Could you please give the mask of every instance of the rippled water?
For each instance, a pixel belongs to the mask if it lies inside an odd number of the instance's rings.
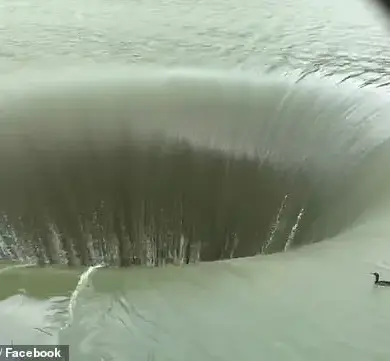
[[[2,223],[3,240],[12,237],[15,255],[26,262],[48,258],[52,263],[66,257],[58,249],[76,250],[68,260],[90,264],[86,236],[108,238],[116,233],[119,243],[141,225],[153,227],[151,233],[181,235],[207,245],[200,253],[208,260],[258,254],[276,228],[272,241],[276,251],[286,248],[295,225],[298,232],[291,238],[292,245],[324,240],[320,243],[277,254],[179,267],[122,269],[13,266],[6,262],[0,270],[0,343],[70,343],[73,360],[279,360],[388,360],[390,321],[386,311],[390,292],[374,287],[368,273],[377,270],[390,274],[388,232],[388,142],[390,131],[387,120],[390,113],[387,93],[389,48],[386,21],[368,1],[327,2],[302,0],[283,4],[273,1],[254,2],[150,1],[5,1],[0,4],[1,137],[0,142],[0,209],[9,217]],[[97,243],[105,263],[123,264],[111,254],[142,257],[142,249],[101,250],[105,242]],[[102,198],[106,203],[98,230],[87,227],[91,213]],[[287,194],[289,203],[279,223],[274,221]],[[55,241],[48,223],[66,237]],[[384,86],[372,92],[358,90],[363,85]],[[158,65],[160,69],[123,67],[127,65]],[[335,85],[346,78],[353,84]],[[161,67],[180,69],[168,72]],[[212,73],[205,68],[224,70]],[[172,250],[180,249],[175,240]],[[72,64],[73,71],[62,70]]]
[[[390,320],[386,311],[389,295],[388,290],[373,287],[368,273],[375,267],[390,268],[388,263],[377,264],[389,250],[389,243],[377,238],[376,225],[357,228],[350,236],[353,240],[343,237],[337,242],[325,242],[290,253],[260,258],[208,264],[180,269],[166,268],[158,271],[138,269],[128,273],[117,270],[98,270],[79,290],[73,321],[69,327],[59,328],[67,323],[68,301],[62,297],[77,286],[77,272],[37,270],[31,271],[15,270],[1,276],[8,294],[20,287],[24,288],[25,295],[12,297],[1,302],[0,312],[8,327],[2,330],[2,340],[12,340],[17,343],[37,342],[42,343],[71,343],[73,360],[115,359],[198,360],[199,358],[233,360],[240,356],[247,360],[256,360],[260,357],[272,360],[327,360],[331,358],[351,360],[388,360],[389,349],[386,343]]]
[[[379,10],[369,1],[351,0],[347,2],[302,0],[284,3],[268,0],[257,2],[252,1],[212,2],[182,0],[178,1],[89,1],[82,4],[76,1],[6,1],[2,2],[0,15],[1,25],[0,39],[3,45],[0,55],[2,72],[35,64],[39,67],[62,63],[69,64],[117,62],[167,65],[224,68],[238,67],[253,70],[273,69],[278,66],[289,72],[295,69],[307,71],[318,71],[328,74],[339,73],[346,76],[363,73],[368,80],[386,75],[389,55],[386,24]]]

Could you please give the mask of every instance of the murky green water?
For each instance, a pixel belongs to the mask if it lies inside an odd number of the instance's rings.
[[[331,358],[353,360],[387,360],[389,356],[387,341],[390,320],[386,311],[389,295],[388,290],[375,288],[368,273],[382,262],[382,267],[389,268],[385,255],[389,252],[388,242],[374,238],[376,225],[362,227],[349,235],[355,240],[345,238],[308,247],[295,252],[251,259],[191,266],[182,269],[175,267],[160,270],[142,269],[124,271],[114,270],[97,270],[79,291],[72,312],[73,317],[70,326],[58,331],[69,319],[69,299],[63,297],[75,290],[78,272],[55,270],[12,270],[2,273],[2,293],[16,293],[17,288],[24,290],[24,295],[7,298],[1,302],[0,313],[7,327],[2,329],[3,338],[14,342],[71,343],[73,359],[119,359],[196,360],[200,358],[234,360],[239,356],[249,361],[264,358],[275,360],[327,360]]]
[[[385,19],[371,1],[350,0],[346,3],[334,1],[327,2],[303,0],[281,4],[273,0],[253,1],[212,2],[179,0],[173,1],[104,1],[92,0],[82,4],[76,1],[38,1],[4,1],[0,9],[1,29],[0,38],[3,45],[0,56],[3,72],[28,66],[47,67],[71,63],[76,65],[111,62],[153,64],[172,66],[190,66],[206,68],[239,68],[261,70],[281,67],[283,71],[291,72],[294,68],[347,75],[364,73],[370,79],[387,73],[388,51],[388,39]]]
[[[389,136],[387,91],[362,93],[357,85],[385,85],[389,80],[389,38],[384,17],[367,1],[328,2],[301,0],[285,3],[270,1],[117,1],[91,0],[86,2],[38,1],[3,1],[0,5],[1,135],[1,210],[10,213],[15,224],[22,212],[25,220],[37,215],[26,228],[33,233],[48,220],[71,234],[80,211],[90,212],[97,200],[115,198],[108,210],[123,211],[115,195],[139,194],[155,206],[163,204],[176,216],[171,200],[186,193],[192,197],[184,211],[190,220],[183,229],[170,225],[216,245],[203,253],[208,260],[259,253],[273,219],[285,194],[292,194],[291,216],[279,239],[284,244],[302,206],[306,210],[295,239],[300,244],[330,237],[334,238],[279,254],[184,266],[145,267],[127,269],[46,267],[15,267],[5,262],[0,269],[0,343],[70,343],[72,360],[311,360],[389,360],[390,318],[387,311],[390,291],[373,287],[370,272],[377,270],[390,276],[387,173]],[[126,144],[129,129],[144,135],[163,134],[167,146],[148,149],[148,137],[131,175],[120,173],[129,158],[117,162],[117,153],[105,153],[114,143]],[[215,236],[224,232],[211,228],[217,221],[240,239],[239,244],[221,251],[226,241]],[[124,70],[124,65],[142,65],[176,68],[198,68],[169,75],[164,71]],[[184,139],[190,150],[178,163],[172,161],[174,138]],[[272,170],[266,175],[253,159],[233,161],[229,155],[248,154],[270,162]],[[25,236],[18,233],[19,257],[28,255]],[[310,74],[309,85],[294,84],[294,80]],[[124,180],[133,180],[136,173],[138,184],[129,191]],[[349,77],[350,86],[341,88],[335,83]],[[225,70],[217,75],[201,70],[208,68]],[[243,77],[232,74],[237,68],[249,72]],[[70,64],[77,70],[68,74],[61,69]],[[50,163],[60,155],[67,165]],[[106,216],[106,233],[111,233],[110,216]],[[222,173],[228,163],[234,171]],[[35,178],[45,168],[45,178]],[[176,180],[181,168],[186,176]],[[74,152],[67,158],[70,143]]]

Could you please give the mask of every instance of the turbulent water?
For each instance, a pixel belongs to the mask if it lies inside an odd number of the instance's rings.
[[[39,1],[3,1],[0,7],[0,73],[0,210],[2,214],[0,255],[5,258],[0,269],[0,342],[71,344],[71,360],[299,360],[389,360],[390,352],[386,336],[390,330],[387,307],[390,292],[372,286],[372,270],[390,275],[388,163],[389,156],[388,37],[385,20],[369,2],[349,0],[345,2],[298,1],[283,3],[272,1],[195,2],[117,1],[92,0],[87,2]]]

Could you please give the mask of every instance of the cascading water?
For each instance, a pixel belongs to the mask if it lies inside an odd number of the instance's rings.
[[[277,231],[279,226],[282,213],[285,208],[288,195],[286,195],[283,200],[276,217],[275,223],[273,224],[272,224],[269,238],[266,243],[262,246],[261,253],[262,254],[264,254],[269,246],[271,245],[274,239],[275,234]]]
[[[373,287],[370,272],[377,271],[388,276],[389,190],[387,169],[390,152],[388,85],[388,34],[364,1],[318,2],[303,0],[288,2],[197,1],[145,2],[91,0],[87,5],[73,1],[2,1],[0,8],[2,50],[0,54],[0,235],[0,294],[0,343],[70,343],[72,361],[116,360],[193,361],[203,360],[290,361],[385,361],[389,359],[388,337],[390,320],[386,311],[390,293]],[[122,65],[130,62],[159,64],[159,69]],[[75,63],[78,69],[59,71],[61,64]],[[230,70],[217,72],[202,70],[204,66]],[[380,91],[357,88],[361,86],[383,86]],[[182,65],[196,66],[199,70],[177,69]],[[249,70],[242,74],[230,69],[238,67]],[[316,74],[331,75],[330,80],[320,79]]]
[[[366,216],[388,198],[387,176],[381,165],[387,159],[389,139],[384,127],[389,109],[379,93],[366,91],[350,96],[350,87],[341,87],[332,91],[307,83],[296,84],[276,79],[246,79],[244,75],[226,78],[220,74],[190,74],[164,71],[116,77],[82,79],[60,88],[58,79],[51,83],[32,84],[33,92],[24,92],[22,108],[17,87],[1,97],[3,137],[0,143],[0,166],[11,165],[8,172],[0,178],[1,211],[6,215],[3,224],[3,248],[11,258],[32,259],[39,265],[63,263],[73,266],[91,264],[69,291],[69,297],[56,299],[46,318],[29,327],[34,336],[73,345],[73,356],[77,359],[131,355],[135,359],[172,357],[172,340],[161,333],[166,328],[187,347],[195,359],[211,357],[196,348],[178,331],[184,327],[178,320],[170,324],[164,317],[185,319],[200,331],[202,318],[193,318],[184,306],[192,303],[195,310],[213,299],[223,305],[225,294],[231,301],[220,309],[211,303],[209,319],[221,324],[227,314],[241,334],[249,330],[255,310],[269,307],[275,290],[261,278],[249,287],[250,274],[269,274],[275,266],[280,271],[277,259],[273,265],[264,257],[254,271],[250,263],[213,263],[196,267],[166,267],[158,273],[140,275],[140,283],[134,283],[142,267],[123,278],[106,270],[95,273],[93,287],[87,288],[93,272],[104,263],[112,266],[182,264],[203,260],[211,261],[278,251],[287,251],[297,246],[333,237],[340,240],[349,227],[364,226]],[[0,280],[32,293],[28,284],[18,285],[28,274],[20,264],[3,269]],[[283,349],[273,350],[268,338],[275,333],[262,331],[263,346],[267,354],[282,355]],[[112,281],[104,281],[105,277],[114,277],[123,289],[120,297],[105,290]],[[215,291],[197,290],[200,273]],[[233,302],[252,312],[234,317],[231,306]],[[174,272],[180,272],[183,281],[165,286],[167,277],[176,277]],[[141,101],[145,93],[153,98],[156,110]],[[262,312],[257,322],[271,324],[271,320]],[[238,114],[245,114],[239,129],[234,121]],[[64,119],[50,119],[52,113],[69,115]],[[252,288],[253,303],[242,296]],[[102,100],[113,114],[102,113]],[[112,333],[107,344],[101,331]],[[186,291],[197,296],[194,301],[185,297]],[[294,277],[301,277],[301,271],[290,275],[299,289]],[[183,298],[173,297],[177,286]],[[338,122],[349,127],[349,132],[343,131]],[[259,297],[261,289],[267,289],[267,296]],[[231,358],[223,350],[220,344],[218,353]],[[216,350],[215,345],[208,344],[206,350]],[[252,336],[245,334],[249,343],[253,344]],[[361,118],[351,119],[350,114],[358,114]],[[205,346],[208,341],[203,336],[200,341]],[[103,85],[108,79],[112,79],[109,87]],[[288,264],[289,251],[282,264]],[[246,286],[237,281],[243,276]],[[292,124],[291,115],[296,114],[297,118]],[[208,90],[211,97],[203,97]],[[93,93],[95,89],[108,89]]]
[[[261,253],[283,251],[291,246],[320,240],[330,235],[326,219],[334,213],[328,205],[330,199],[351,196],[345,190],[345,179],[358,170],[364,158],[381,138],[370,119],[374,116],[378,119],[385,117],[385,110],[377,106],[376,93],[365,93],[366,102],[358,93],[355,100],[347,94],[352,88],[340,87],[341,103],[324,87],[320,89],[309,82],[297,83],[270,78],[250,79],[243,74],[225,78],[223,74],[170,71],[135,73],[126,69],[117,77],[117,71],[108,76],[94,74],[71,84],[58,77],[46,82],[32,80],[24,82],[23,107],[20,107],[20,91],[16,83],[2,97],[3,134],[0,162],[12,165],[1,181],[2,210],[14,235],[14,249],[30,250],[39,263],[59,263],[63,260],[70,265],[93,265],[103,258],[105,263],[124,266],[135,264],[161,265],[175,262],[177,257],[186,263],[196,261],[198,253],[206,261],[257,254],[260,242]],[[335,109],[343,120],[358,109],[365,121],[358,124],[349,119],[349,133],[341,131]],[[309,128],[303,120],[290,121],[290,112],[301,112],[311,124]],[[357,209],[357,214],[330,231],[335,235],[363,211]],[[145,93],[153,102],[153,108],[142,98]],[[326,109],[327,102],[333,102],[333,109]],[[54,111],[61,118],[49,119]],[[334,146],[328,150],[330,140]],[[240,128],[236,119],[241,119]]]

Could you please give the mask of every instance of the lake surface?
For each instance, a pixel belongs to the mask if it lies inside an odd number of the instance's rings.
[[[390,299],[390,290],[374,287],[371,272],[378,271],[390,279],[389,206],[388,166],[389,110],[386,83],[390,80],[388,23],[379,10],[368,1],[254,1],[159,1],[154,0],[22,1],[4,0],[0,5],[1,134],[5,134],[0,142],[5,145],[9,119],[23,122],[37,143],[49,144],[48,138],[39,138],[48,115],[65,123],[63,114],[72,114],[72,124],[81,124],[88,109],[92,118],[104,121],[127,118],[145,134],[164,129],[167,137],[178,134],[192,145],[230,152],[266,152],[272,164],[291,165],[286,175],[292,179],[303,163],[309,176],[319,216],[313,220],[313,237],[318,235],[322,242],[273,254],[181,266],[113,268],[19,266],[23,257],[29,254],[20,243],[18,264],[6,262],[0,267],[0,343],[33,344],[71,344],[71,360],[195,360],[267,360],[271,361],[390,360],[390,317],[387,310]],[[77,139],[67,127],[53,128],[52,151],[64,143],[59,133],[69,131],[69,139]],[[1,190],[2,204],[11,191],[23,206],[23,197],[17,197],[24,183]],[[110,104],[120,94],[144,95],[146,101],[122,99]],[[243,193],[253,174],[249,172],[234,191]],[[251,256],[259,246],[246,245],[237,253]],[[17,171],[0,157],[4,175]],[[75,205],[79,197],[64,186],[64,199],[75,197]],[[277,208],[259,214],[259,219],[277,215]],[[212,113],[199,110],[199,104],[215,105]],[[244,234],[245,217],[241,214],[238,233]],[[206,170],[206,159],[200,158],[197,169]],[[160,173],[156,170],[153,189],[158,189]],[[174,84],[155,89],[172,76]],[[265,191],[274,194],[271,177]],[[334,225],[348,221],[349,226],[340,230]],[[304,76],[309,85],[294,84]],[[258,126],[255,112],[264,112]],[[44,196],[47,188],[44,183],[38,185]],[[34,158],[22,153],[28,164]],[[312,242],[307,232],[303,244]],[[357,172],[346,172],[355,163]],[[150,122],[143,122],[141,115],[147,115]],[[120,75],[127,66],[132,72]],[[158,164],[165,165],[169,162],[161,158]],[[299,193],[306,185],[293,189]],[[138,118],[131,112],[136,106]],[[374,155],[363,159],[365,152]],[[233,75],[244,70],[246,75]],[[73,67],[68,74],[64,67]]]

